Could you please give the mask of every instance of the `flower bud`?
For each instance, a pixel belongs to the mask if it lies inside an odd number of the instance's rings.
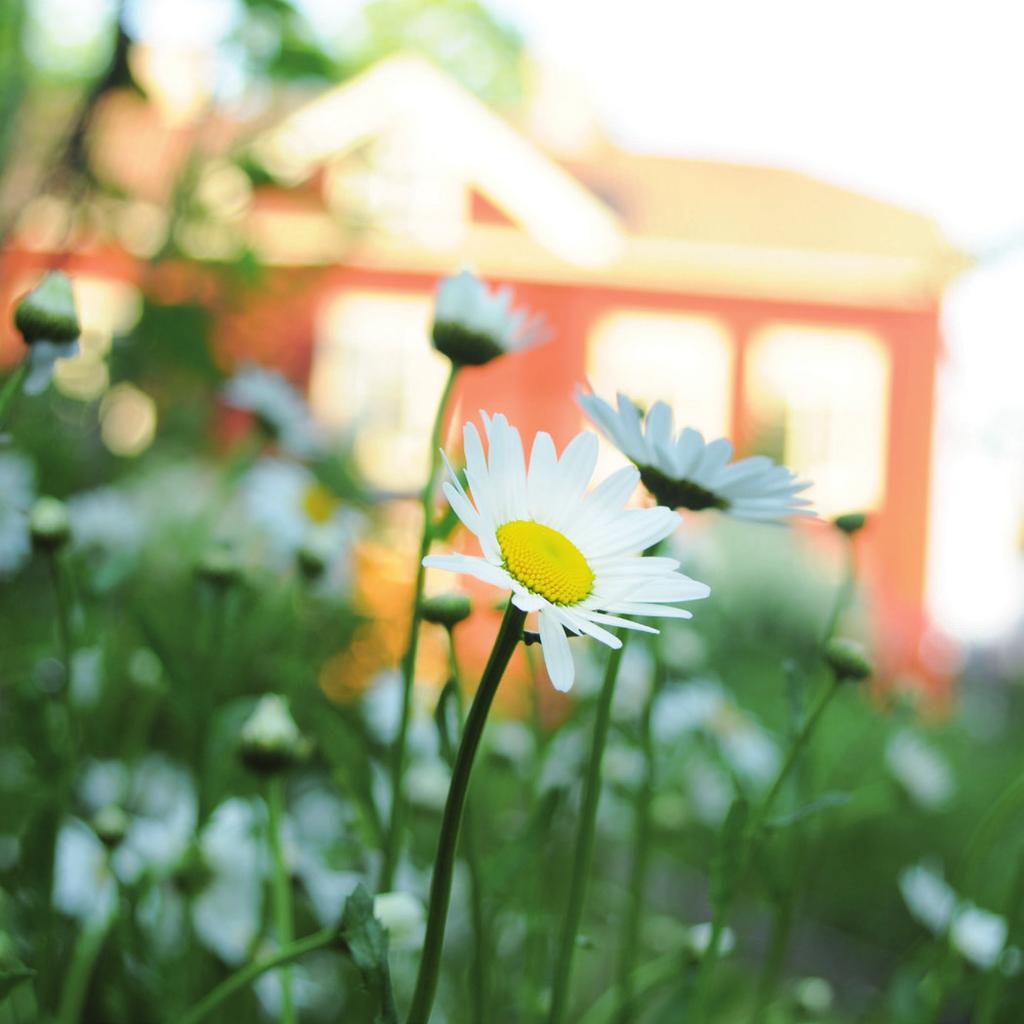
[[[217,587],[228,588],[239,580],[241,576],[241,568],[235,555],[231,548],[222,544],[211,546],[200,559],[196,567],[196,571],[199,578]]]
[[[452,591],[423,599],[422,607],[422,617],[426,622],[444,626],[450,629],[469,617],[472,612],[472,602],[467,594]]]
[[[63,547],[70,538],[70,520],[65,504],[57,498],[45,496],[39,498],[32,507],[29,518],[29,525],[32,541],[37,550],[48,551],[56,551]]]
[[[512,309],[512,292],[506,287],[492,293],[482,281],[469,271],[463,271],[443,280],[437,290],[435,316],[432,332],[433,345],[457,367],[483,365],[508,352],[518,350],[541,340],[544,330],[541,319],[530,319],[526,311]]]
[[[418,947],[422,942],[425,925],[425,914],[422,902],[410,894],[396,891],[377,894],[373,899],[373,914],[388,933],[389,943],[392,949],[409,949]]]
[[[692,926],[689,931],[686,943],[686,948],[694,960],[698,961],[704,957],[710,944],[712,932],[712,922],[703,922]],[[722,932],[719,942],[719,955],[727,955],[735,948],[736,942],[735,934],[731,928],[725,927]]]
[[[867,519],[866,514],[861,512],[854,512],[839,515],[833,519],[833,524],[837,529],[846,534],[852,536],[862,529],[866,525]]]
[[[794,997],[797,1007],[806,1014],[817,1016],[828,1013],[833,1003],[833,990],[831,985],[826,979],[818,977],[807,977],[797,983],[794,990]]]
[[[863,646],[855,641],[845,638],[832,638],[827,643],[824,652],[825,659],[832,671],[837,682],[856,682],[864,680],[873,674],[874,668]]]
[[[124,838],[129,826],[128,816],[122,808],[113,804],[102,807],[93,817],[91,823],[93,830],[100,840],[110,849],[116,848]]]
[[[241,731],[240,754],[247,767],[261,774],[276,774],[302,761],[307,753],[308,745],[291,715],[286,700],[278,695],[269,694],[261,697],[254,710],[244,724]]]
[[[26,294],[16,306],[14,322],[26,345],[30,346],[39,341],[66,343],[76,341],[81,333],[70,279],[63,272],[52,272],[47,274],[36,288]]]
[[[302,576],[310,582],[320,579],[327,568],[328,556],[323,544],[318,544],[314,539],[307,539],[297,550],[295,556],[297,566]]]

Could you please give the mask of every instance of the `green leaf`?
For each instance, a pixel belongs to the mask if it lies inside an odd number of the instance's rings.
[[[788,827],[821,811],[848,804],[852,798],[850,793],[838,791],[832,791],[824,794],[815,800],[803,805],[788,813],[770,820],[765,827],[769,830],[776,830]]]
[[[4,960],[0,965],[0,1001],[4,1000],[17,986],[35,976],[35,971],[28,967],[12,957]]]
[[[747,827],[749,816],[749,803],[743,796],[736,796],[723,825],[718,850],[711,867],[710,890],[711,903],[717,912],[727,910],[732,904],[742,873],[745,859],[744,855],[747,841]]]
[[[397,1024],[397,1015],[391,983],[388,961],[388,940],[386,931],[373,914],[373,900],[366,888],[361,883],[347,899],[339,928],[339,935],[349,956],[358,969],[374,1003],[379,1008],[374,1018],[374,1024]]]

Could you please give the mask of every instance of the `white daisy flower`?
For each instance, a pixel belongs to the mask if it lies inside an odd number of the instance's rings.
[[[266,458],[260,460],[246,475],[241,484],[242,513],[265,536],[275,554],[282,559],[293,559],[307,546],[314,546],[326,565],[337,571],[347,568],[343,564],[354,529],[353,516],[306,466],[275,458]]]
[[[323,443],[318,428],[313,421],[306,403],[294,386],[279,373],[254,365],[247,365],[240,368],[224,387],[222,394],[225,404],[252,414],[267,431],[278,440],[284,450],[298,457],[308,457],[316,453]]]
[[[938,810],[947,804],[952,796],[955,788],[951,769],[944,757],[925,742],[920,736],[909,730],[902,730],[888,740],[885,753],[886,764],[892,776],[913,801],[926,810]]]
[[[545,329],[543,318],[530,316],[526,311],[512,308],[513,293],[507,286],[491,293],[483,282],[467,269],[442,280],[437,290],[432,338],[435,348],[457,365],[482,365],[506,353],[521,350],[544,339]]]
[[[35,474],[31,462],[19,453],[0,453],[0,577],[15,573],[28,558],[31,552],[31,543],[28,522],[28,512],[35,500]]]
[[[668,508],[626,508],[639,476],[634,467],[623,468],[585,495],[598,455],[597,436],[584,431],[570,442],[559,460],[551,436],[541,431],[534,440],[528,468],[518,432],[503,415],[482,415],[489,444],[486,456],[476,427],[467,423],[463,434],[470,498],[449,463],[450,483],[443,484],[446,497],[463,524],[476,535],[484,556],[442,555],[425,557],[424,566],[465,574],[510,591],[513,603],[522,611],[538,613],[540,637],[547,671],[555,688],[566,692],[574,684],[575,668],[566,633],[589,636],[615,649],[622,643],[605,625],[657,633],[656,629],[622,617],[632,615],[690,618],[691,614],[672,603],[707,597],[710,588],[679,573],[676,559],[638,555],[674,532],[681,518]]]
[[[811,503],[797,495],[811,485],[809,481],[800,481],[794,473],[765,456],[754,456],[731,463],[733,444],[725,437],[706,443],[701,433],[687,426],[675,437],[672,411],[665,402],[656,402],[644,419],[636,406],[620,392],[617,410],[598,396],[579,389],[576,397],[586,415],[611,442],[638,467],[643,484],[663,505],[697,511],[713,508],[747,520],[779,521],[787,517],[812,516],[816,513],[804,507]]]

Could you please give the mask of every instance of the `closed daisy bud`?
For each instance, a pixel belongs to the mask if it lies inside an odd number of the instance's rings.
[[[824,653],[825,659],[832,671],[837,682],[851,681],[856,682],[872,676],[874,668],[863,646],[855,641],[845,638],[832,638],[827,643]]]
[[[272,774],[286,769],[303,760],[308,750],[308,745],[291,715],[286,700],[273,694],[262,696],[253,712],[242,727],[240,749],[241,757],[246,766],[259,773]]]
[[[833,525],[840,531],[848,535],[853,535],[859,531],[866,525],[867,517],[864,513],[856,512],[843,514],[838,516],[833,519]]]
[[[422,606],[422,618],[427,622],[443,626],[449,629],[468,618],[472,612],[472,602],[467,594],[452,591],[424,599]]]
[[[203,580],[215,586],[227,588],[237,582],[241,575],[241,568],[233,551],[225,545],[214,545],[200,559],[196,567],[197,575]]]
[[[797,983],[794,990],[794,997],[797,1007],[806,1014],[815,1015],[825,1014],[831,1009],[833,1002],[833,990],[831,984],[825,979],[818,977],[807,977]]]
[[[15,309],[14,323],[29,349],[28,361],[29,373],[24,386],[26,394],[39,394],[49,384],[55,363],[58,359],[69,358],[78,354],[81,329],[77,314],[70,279],[60,271],[47,274],[38,286],[23,297]]]
[[[438,287],[432,336],[434,347],[458,367],[482,365],[506,353],[523,349],[541,340],[544,333],[542,318],[530,318],[527,311],[512,309],[512,290],[504,288],[492,293],[481,280],[468,270],[444,279]]]
[[[63,547],[70,538],[70,523],[67,509],[64,503],[56,498],[44,496],[38,499],[30,511],[29,524],[32,541],[37,550],[54,551]]]
[[[712,930],[712,922],[702,922],[691,927],[686,942],[686,947],[693,959],[699,961],[706,953],[711,940]],[[731,928],[725,927],[722,932],[719,942],[719,951],[721,955],[727,955],[735,948],[736,942],[735,934]]]
[[[91,823],[93,830],[101,841],[110,849],[116,848],[124,838],[128,830],[129,824],[128,816],[122,808],[113,804],[102,807],[93,817]]]

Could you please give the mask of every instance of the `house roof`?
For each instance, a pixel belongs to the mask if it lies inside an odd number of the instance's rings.
[[[132,96],[109,97],[96,124],[92,152],[104,176],[127,193],[166,203],[174,180],[196,143],[209,156],[248,146],[272,170],[306,187],[293,197],[258,195],[244,225],[250,241],[269,263],[321,264],[339,261],[372,267],[442,273],[467,260],[483,273],[500,277],[903,307],[933,306],[947,281],[968,263],[925,216],[793,171],[778,168],[628,153],[603,141],[569,160],[549,153],[423,59],[401,55],[383,61],[353,79],[296,104],[268,124],[246,126],[209,116],[191,126],[161,123],[157,109]],[[355,237],[323,191],[323,175],[365,144],[386,137],[396,140],[399,165],[413,175],[428,165],[461,182],[467,196],[476,191],[505,216],[505,223],[465,221],[432,242],[371,229]]]

